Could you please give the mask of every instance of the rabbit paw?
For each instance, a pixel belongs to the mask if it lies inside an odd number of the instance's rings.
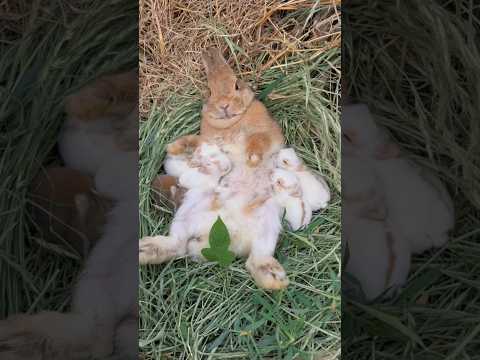
[[[249,258],[247,261],[246,266],[259,287],[269,290],[278,290],[286,288],[290,284],[286,274],[281,264],[277,260],[272,257],[263,257],[261,258]]]
[[[162,236],[156,236],[152,237],[145,237],[140,239],[139,248],[139,264],[160,264],[165,262],[175,257],[176,255],[176,251],[165,246],[165,241],[169,238]]]
[[[197,135],[188,135],[180,138],[168,145],[166,150],[169,155],[178,155],[188,153],[192,153],[198,147],[200,140]]]
[[[260,163],[262,161],[262,157],[261,154],[252,153],[254,154],[249,154],[247,160],[247,165],[250,167],[257,167]]]

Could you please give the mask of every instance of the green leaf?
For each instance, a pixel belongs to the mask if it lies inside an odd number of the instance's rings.
[[[210,232],[209,237],[209,242],[210,248],[227,248],[230,244],[230,238],[228,230],[226,226],[219,216],[216,221],[213,225]]]
[[[230,265],[234,261],[235,257],[233,252],[229,251],[228,248],[230,244],[230,238],[229,233],[227,228],[219,216],[217,220],[213,225],[209,235],[209,248],[205,248],[201,250],[202,255],[209,261],[218,262],[219,265],[226,267]]]

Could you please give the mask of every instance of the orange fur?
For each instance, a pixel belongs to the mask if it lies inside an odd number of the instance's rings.
[[[131,71],[128,72],[102,76],[97,79],[66,98],[66,112],[71,117],[81,121],[95,121],[101,118],[115,118],[119,116],[124,116],[136,108],[138,104],[138,78],[137,71]]]
[[[154,191],[155,199],[156,203],[160,203],[162,199],[166,199],[171,202],[174,207],[178,207],[181,203],[185,190],[178,186],[178,182],[176,178],[172,176],[166,175],[158,175],[152,182],[151,186]],[[172,188],[176,190],[172,194]]]
[[[201,143],[201,137],[198,135],[187,135],[182,137],[181,137],[172,143],[167,146],[167,153],[171,155],[178,155],[186,153],[192,153],[197,146]]]

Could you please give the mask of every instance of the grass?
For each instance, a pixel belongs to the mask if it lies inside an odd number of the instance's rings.
[[[0,284],[0,318],[19,312],[34,312],[45,309],[62,310],[68,307],[70,290],[80,264],[80,259],[74,254],[68,254],[40,239],[29,216],[29,206],[33,204],[28,194],[30,183],[44,165],[59,161],[55,148],[58,132],[64,119],[63,100],[65,96],[101,74],[130,68],[138,65],[138,32],[136,3],[109,1],[99,3],[92,1],[71,1],[55,2],[35,0],[2,2],[0,9],[2,16],[0,43],[0,91],[2,100],[0,104],[0,179]]]
[[[352,93],[358,99],[369,104],[380,120],[416,161],[438,172],[454,197],[456,216],[456,225],[450,241],[443,248],[414,257],[408,284],[400,296],[382,304],[367,305],[345,302],[342,324],[342,356],[346,359],[477,359],[480,346],[480,314],[479,310],[480,286],[478,257],[480,253],[480,154],[478,139],[480,132],[479,78],[478,11],[469,1],[425,1],[407,5],[400,1],[358,3],[344,8],[344,73]]]
[[[140,272],[140,349],[146,359],[318,359],[337,358],[340,344],[340,183],[339,120],[338,116],[340,49],[332,49],[319,54],[312,62],[298,57],[288,58],[283,67],[264,71],[259,79],[257,93],[282,127],[288,143],[296,148],[310,168],[325,176],[333,191],[333,201],[325,212],[316,214],[307,229],[297,232],[282,231],[276,255],[288,273],[292,283],[284,292],[269,293],[257,288],[244,266],[244,259],[237,259],[230,268],[224,269],[211,263],[195,263],[187,259],[180,259],[163,265],[143,267]],[[153,108],[147,120],[140,125],[140,197],[141,235],[163,234],[167,232],[172,215],[166,208],[156,207],[152,201],[150,183],[154,176],[160,172],[166,145],[176,138],[199,130],[201,96],[194,88],[191,93],[176,94]]]

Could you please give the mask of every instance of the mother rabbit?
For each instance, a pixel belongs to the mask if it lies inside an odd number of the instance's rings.
[[[248,257],[246,266],[259,286],[268,289],[280,289],[288,285],[288,280],[282,267],[273,256],[281,227],[280,220],[280,208],[271,195],[270,172],[273,166],[273,155],[284,146],[284,138],[280,127],[272,118],[263,104],[255,98],[253,91],[245,82],[237,78],[217,49],[210,49],[201,54],[205,67],[210,95],[203,107],[200,134],[181,137],[167,147],[168,156],[180,156],[191,153],[203,142],[215,143],[227,154],[233,164],[233,169],[220,183],[221,194],[215,200],[215,206],[220,208],[219,214],[225,222],[231,234],[232,241],[230,249],[237,255]],[[189,250],[188,241],[198,241],[198,239],[177,239],[170,233],[168,237],[164,236],[146,237],[140,241],[140,263],[160,263],[176,257],[187,255],[197,257],[202,247],[207,247],[208,233],[200,237],[203,246],[195,246],[194,254]],[[157,177],[156,184],[168,194],[176,180],[168,176]]]

